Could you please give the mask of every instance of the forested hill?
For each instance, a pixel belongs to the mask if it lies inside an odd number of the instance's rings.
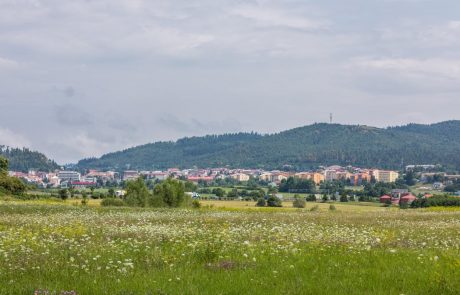
[[[0,155],[8,159],[9,161],[9,170],[26,172],[30,169],[33,169],[41,171],[52,171],[60,167],[53,161],[47,158],[44,154],[24,148],[12,148],[0,145]]]
[[[274,169],[289,165],[296,169],[305,169],[323,165],[335,164],[367,167],[400,169],[403,165],[416,164],[441,164],[456,169],[460,169],[460,121],[448,121],[430,125],[410,124],[405,126],[385,128],[385,129],[366,126],[331,124],[315,124],[269,135],[262,135],[251,133],[225,134],[227,135],[185,138],[174,142],[160,142],[148,144],[105,155],[98,159],[82,159],[77,165],[81,168],[117,169],[156,169],[172,167],[217,167],[221,166]]]

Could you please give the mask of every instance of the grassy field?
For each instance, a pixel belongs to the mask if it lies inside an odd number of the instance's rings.
[[[79,294],[358,294],[460,294],[460,211],[439,209],[433,210],[406,210],[390,209],[367,204],[335,204],[337,210],[331,212],[327,204],[317,204],[321,209],[312,213],[308,209],[256,209],[252,203],[208,201],[203,204],[215,207],[196,210],[101,208],[95,200],[89,207],[76,206],[71,202],[0,202],[0,294],[32,294],[37,289],[57,292],[74,290]]]

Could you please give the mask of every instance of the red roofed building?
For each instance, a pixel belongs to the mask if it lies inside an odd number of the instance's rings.
[[[403,203],[410,204],[418,198],[412,194],[407,194],[400,198],[400,204]]]
[[[74,181],[72,183],[71,181],[71,186],[78,189],[83,189],[87,187],[95,186],[97,184],[93,182]]]
[[[391,202],[392,198],[390,196],[386,195],[385,195],[381,197],[380,198],[380,203],[386,203],[384,204]]]

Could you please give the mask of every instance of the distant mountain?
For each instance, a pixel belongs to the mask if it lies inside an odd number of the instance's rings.
[[[30,169],[33,169],[41,171],[52,171],[60,167],[53,161],[47,158],[44,154],[24,148],[12,148],[0,145],[0,155],[8,159],[9,161],[9,170],[26,172]]]
[[[460,168],[460,121],[448,121],[429,125],[412,124],[396,127],[383,128],[355,125],[325,124],[315,124],[268,135],[261,135],[253,133],[243,133],[184,138],[174,142],[156,142],[105,155],[100,158],[84,159],[78,163],[78,168],[118,169],[156,169],[172,167],[222,167],[220,166],[274,169],[289,165],[296,169],[305,169],[323,165],[335,164],[368,167],[398,169],[407,164],[440,164],[456,169]]]

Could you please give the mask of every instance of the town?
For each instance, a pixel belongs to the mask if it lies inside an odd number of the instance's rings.
[[[460,174],[446,174],[439,165],[410,165],[405,167],[404,171],[399,171],[361,168],[350,166],[344,167],[335,165],[326,167],[322,166],[315,170],[298,172],[274,170],[270,171],[259,169],[232,169],[228,168],[188,169],[172,168],[160,171],[147,171],[127,170],[122,172],[89,170],[82,173],[72,170],[61,170],[50,173],[31,170],[27,173],[10,171],[8,175],[16,177],[40,189],[65,189],[80,190],[100,188],[111,188],[113,196],[122,197],[127,193],[124,189],[127,182],[135,180],[140,177],[150,182],[157,183],[172,178],[196,184],[191,195],[195,198],[235,199],[248,200],[246,190],[241,193],[235,191],[226,198],[215,189],[211,190],[205,187],[215,187],[254,184],[261,187],[276,188],[276,196],[282,200],[292,200],[295,194],[313,194],[317,200],[338,200],[341,194],[347,194],[351,200],[377,201],[381,203],[397,205],[402,201],[410,204],[419,197],[429,197],[438,192],[447,192],[454,196],[460,196],[459,184]],[[373,183],[392,184],[378,194],[360,190],[364,185]],[[311,183],[315,188],[300,186],[292,186],[284,185],[290,178]],[[418,195],[409,189],[409,186],[417,184]],[[336,183],[342,184],[341,188],[334,185]]]
[[[366,182],[376,181],[377,182],[392,183],[396,181],[400,174],[396,171],[372,169],[364,169],[353,167],[329,166],[331,167],[320,167],[318,171],[300,172],[289,172],[276,170],[272,171],[266,171],[258,169],[236,169],[220,168],[198,169],[183,169],[171,168],[164,171],[141,171],[129,170],[121,172],[109,171],[103,172],[95,170],[91,170],[83,174],[79,172],[67,170],[57,171],[50,173],[31,170],[27,173],[13,171],[9,171],[9,175],[22,179],[29,183],[35,184],[42,188],[67,188],[71,187],[78,188],[84,188],[94,186],[104,186],[110,183],[120,184],[121,182],[134,180],[140,177],[161,181],[171,177],[186,180],[197,183],[203,183],[227,179],[232,179],[238,182],[246,182],[251,179],[255,179],[269,183],[279,184],[290,177],[294,177],[302,179],[311,180],[317,185],[325,181],[344,180],[349,181],[351,186],[358,186]]]

